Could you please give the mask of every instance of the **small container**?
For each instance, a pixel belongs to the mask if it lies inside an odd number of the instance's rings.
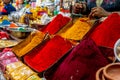
[[[112,64],[108,64],[108,65],[104,67],[103,73],[105,78],[107,78],[104,80],[120,80],[120,63],[110,63]]]
[[[120,48],[119,50],[120,46],[120,39],[118,39],[115,44],[114,47],[114,53],[115,57],[119,62],[120,60]]]
[[[99,69],[96,73],[96,80],[104,80],[103,69],[105,68],[103,67]]]
[[[15,29],[17,30],[13,29],[9,29],[10,31],[10,33],[11,35],[20,39],[24,39],[29,36],[29,34],[34,30],[32,28],[28,28],[22,29],[23,28],[19,29]]]

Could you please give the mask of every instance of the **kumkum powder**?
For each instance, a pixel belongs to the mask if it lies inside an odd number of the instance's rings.
[[[93,39],[98,46],[102,46],[106,47],[113,48],[115,43],[120,37],[120,15],[116,13],[114,13],[109,16],[108,17],[105,21],[104,19],[104,23],[103,21],[99,26],[97,26],[93,32],[92,32],[90,37]]]
[[[49,68],[51,66],[55,63],[63,56],[72,48],[72,44],[67,40],[66,40],[63,38],[57,35],[58,36],[55,36],[47,42],[46,42],[44,46],[43,45],[41,49],[38,45],[38,47],[35,47],[38,49],[33,49],[30,53],[24,56],[24,62],[33,69],[37,71],[38,72],[42,72]]]
[[[69,17],[63,16],[62,14],[58,14],[46,27],[41,30],[41,31],[45,33],[48,32],[51,34],[55,34],[56,33],[70,21],[72,19]]]
[[[24,55],[30,51],[39,44],[43,41],[45,34],[44,33],[39,31],[34,31],[36,32],[31,33],[27,38],[12,48],[12,51],[19,57],[23,56]]]

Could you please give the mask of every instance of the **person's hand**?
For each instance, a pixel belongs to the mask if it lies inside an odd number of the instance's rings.
[[[74,13],[78,14],[86,11],[86,3],[75,3],[74,7],[73,10],[74,8]]]
[[[89,15],[89,18],[100,17],[98,18],[102,17],[105,17],[111,14],[112,13],[108,12],[101,7],[96,7],[92,8],[92,9]]]

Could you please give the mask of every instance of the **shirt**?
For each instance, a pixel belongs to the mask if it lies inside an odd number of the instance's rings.
[[[107,11],[119,11],[120,9],[120,0],[103,0],[103,1],[100,6],[106,10]],[[90,9],[97,6],[96,4],[96,0],[87,0],[87,4],[88,10],[92,10]]]

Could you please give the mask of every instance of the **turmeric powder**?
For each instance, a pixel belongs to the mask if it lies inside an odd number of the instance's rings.
[[[75,40],[81,40],[85,34],[89,31],[92,25],[88,22],[86,22],[90,19],[86,18],[79,18],[73,25],[73,26],[66,30],[67,31],[59,34],[59,35],[63,37],[63,38]]]
[[[70,21],[61,29],[55,34],[59,34],[58,35],[67,31],[65,30],[69,30],[67,29],[69,28],[73,25],[72,20]]]
[[[19,57],[23,56],[24,55],[30,51],[40,43],[41,43],[44,38],[45,34],[39,31],[34,32],[36,33],[31,33],[28,37],[17,45],[12,48],[12,51]]]

